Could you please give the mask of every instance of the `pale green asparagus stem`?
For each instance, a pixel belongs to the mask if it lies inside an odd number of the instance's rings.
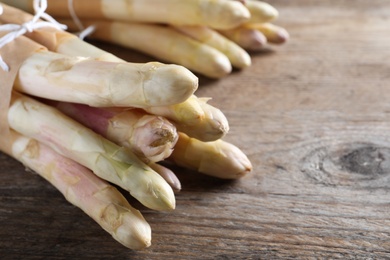
[[[189,36],[198,41],[206,44],[220,51],[227,56],[233,66],[240,69],[245,68],[251,65],[251,59],[248,53],[238,45],[216,31],[208,27],[204,26],[176,26],[175,28],[181,32]]]
[[[12,139],[9,147],[1,147],[2,150],[22,163],[27,167],[33,170],[48,181],[62,193],[69,202],[78,207],[94,220],[116,240],[125,246],[131,249],[142,249],[151,245],[151,228],[139,211],[132,207],[118,190],[93,174],[90,170],[71,160],[57,153],[53,150],[37,141],[23,136],[11,130],[9,137],[1,137]]]
[[[182,133],[179,133],[179,139],[170,158],[177,165],[198,171],[205,174],[224,179],[235,179],[243,177],[252,170],[252,166],[247,156],[237,147],[232,144],[222,140],[218,140],[213,142],[203,142],[194,138],[190,138],[186,135]]]
[[[165,117],[171,120],[179,131],[183,132],[190,136],[203,141],[213,141],[222,138],[229,130],[228,120],[221,110],[207,103],[210,98],[199,98],[193,95],[183,103],[170,106],[144,108],[149,113]]]
[[[28,94],[55,100],[82,103],[94,106],[127,106],[140,107],[160,105],[170,105],[185,101],[197,89],[198,83],[197,77],[184,67],[176,65],[166,65],[154,62],[136,65],[120,62],[107,62],[84,58],[67,56],[49,51],[40,51],[33,54],[22,63],[15,84],[15,89]]]
[[[162,210],[172,210],[175,206],[175,199],[174,194],[171,188],[164,179],[134,155],[97,134],[66,116],[54,108],[27,97],[13,93],[11,105],[8,114],[8,120],[11,128],[26,136],[33,138],[49,146],[61,154],[79,163],[92,170],[96,175],[129,191],[132,196],[151,209]]]
[[[241,3],[237,2],[222,0],[157,0],[134,0],[130,1],[126,0],[91,0],[87,1],[83,0],[73,0],[73,7],[79,18],[112,19],[128,21],[175,24],[180,25],[206,25],[214,28],[223,29],[236,27],[249,19],[250,13]],[[69,17],[68,0],[49,0],[47,13],[59,17]],[[32,13],[32,0],[2,0],[7,4],[16,6]]]
[[[79,104],[63,102],[56,102],[51,104],[68,116],[113,142],[121,146],[128,148],[138,156],[142,160],[147,163],[161,161],[165,159],[171,154],[178,137],[176,128],[173,124],[163,117],[148,114],[144,111],[139,109],[133,109],[97,108]]]

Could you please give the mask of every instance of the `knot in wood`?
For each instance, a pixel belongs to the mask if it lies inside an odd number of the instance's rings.
[[[390,148],[367,143],[346,143],[338,144],[332,147],[321,147],[311,151],[301,161],[301,170],[310,181],[319,184],[329,186],[345,186],[357,188],[375,189],[378,188],[390,188]]]
[[[385,147],[376,147],[369,146],[365,147],[361,147],[357,149],[351,151],[340,158],[340,165],[346,170],[352,173],[362,174],[366,175],[370,175],[385,174],[390,173],[390,149]]]

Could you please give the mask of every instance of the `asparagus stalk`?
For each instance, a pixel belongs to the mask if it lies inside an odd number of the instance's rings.
[[[177,191],[181,190],[181,185],[179,180],[171,170],[156,163],[169,157],[178,138],[175,126],[171,124],[168,120],[162,117],[147,114],[141,110],[134,109],[120,110],[114,108],[110,109],[104,109],[86,106],[79,104],[59,102],[48,102],[63,113],[111,141],[119,145],[130,149],[135,155],[146,163],[154,170],[163,177],[172,188]]]
[[[258,51],[264,49],[267,43],[267,39],[264,34],[263,34],[259,31],[255,29],[240,26],[235,28],[227,30],[220,30],[219,32],[227,38],[234,42],[244,49],[248,51]]]
[[[73,7],[76,14],[80,18],[109,19],[153,23],[163,23],[179,25],[205,25],[213,28],[224,29],[232,28],[237,26],[249,19],[250,15],[249,11],[242,4],[238,2],[222,0],[166,0],[162,1],[158,0],[134,0],[130,1],[124,0],[91,0],[87,1],[81,0],[73,0]],[[68,7],[68,0],[49,0],[47,13],[57,17],[70,17],[70,13]],[[7,4],[12,5],[27,11],[32,12],[32,0],[2,0]]]
[[[171,156],[170,159],[176,164],[183,167],[195,170],[208,175],[224,179],[235,179],[240,178],[248,174],[252,169],[251,163],[246,155],[237,147],[232,144],[220,139],[212,142],[203,142],[189,137],[183,133],[179,133],[179,139]]]
[[[170,62],[181,65],[193,71],[211,78],[220,78],[229,74],[232,70],[232,66],[228,58],[220,51],[206,44],[200,42],[168,26],[153,24],[97,20],[84,20],[85,26],[94,25],[96,29],[90,37],[98,40],[105,41],[145,53],[165,62]],[[70,30],[76,30],[75,26],[72,20],[66,19],[58,20],[68,25]],[[158,41],[158,46],[155,45]]]
[[[184,102],[170,106],[145,108],[143,109],[149,113],[165,117],[175,124],[178,130],[185,133],[190,136],[203,141],[213,141],[222,138],[229,130],[229,125],[227,119],[221,110],[207,103],[210,98],[199,98],[193,94],[191,97]]]
[[[49,99],[87,104],[94,106],[127,106],[140,107],[160,105],[170,105],[185,101],[197,89],[198,83],[197,77],[184,67],[176,65],[166,65],[155,62],[143,64],[138,64],[107,62],[86,58],[68,56],[48,51],[40,51],[31,55],[21,66],[14,87],[21,92]]]
[[[202,26],[176,26],[175,28],[181,32],[189,36],[198,41],[206,44],[220,51],[227,56],[233,66],[240,69],[245,68],[251,65],[251,59],[248,53],[238,45],[232,41],[228,39],[216,31],[208,27]]]
[[[48,181],[62,193],[68,201],[82,210],[93,219],[116,240],[125,246],[131,249],[142,249],[151,245],[151,229],[149,225],[138,210],[134,209],[117,189],[95,175],[88,169],[73,161],[57,153],[50,148],[37,141],[19,134],[11,130],[10,136],[2,137],[11,139],[8,146],[4,147],[0,147],[0,149],[24,164],[27,167],[33,170]]]
[[[137,109],[106,109],[87,106],[80,104],[61,102],[56,102],[49,104],[55,107],[68,116],[113,142],[119,145],[130,149],[135,155],[146,163],[162,161],[168,157],[172,152],[174,146],[177,141],[178,137],[175,126],[164,117],[147,114],[145,111]]]
[[[250,14],[250,18],[249,20],[245,22],[245,24],[254,23],[264,23],[269,22],[276,19],[279,15],[278,10],[271,5],[265,2],[256,0],[246,0],[244,4],[247,9],[249,10]]]
[[[278,44],[282,44],[286,42],[289,38],[289,34],[286,29],[283,28],[274,24],[268,23],[254,23],[252,24],[247,24],[243,25],[243,27],[251,29],[257,30],[263,34],[264,34],[267,39],[268,43]]]
[[[163,178],[135,156],[127,150],[118,146],[64,115],[55,108],[45,105],[37,101],[17,93],[13,93],[11,101],[11,105],[8,112],[8,120],[10,128],[24,135],[37,140],[47,145],[61,154],[73,160],[90,169],[98,176],[127,190],[134,197],[147,207],[158,210],[172,210],[175,206],[175,199],[173,191]]]
[[[181,185],[180,181],[173,171],[172,171],[166,167],[163,166],[157,163],[152,163],[154,162],[150,163],[149,162],[149,166],[164,178],[168,184],[172,187],[172,189],[176,191],[180,191],[181,189]]]

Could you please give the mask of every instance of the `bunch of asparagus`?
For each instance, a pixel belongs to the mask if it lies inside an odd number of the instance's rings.
[[[78,32],[89,26],[94,26],[95,30],[89,37],[97,40],[106,41],[137,50],[152,56],[162,62],[167,62],[182,65],[194,72],[213,78],[221,78],[232,72],[233,68],[242,69],[251,65],[251,58],[248,51],[261,51],[267,43],[274,44],[284,43],[289,37],[288,32],[283,28],[272,23],[278,16],[278,11],[268,3],[256,0],[244,0],[240,1],[228,0],[112,0],[72,0],[48,0],[48,13],[64,24],[68,25],[70,31]],[[32,0],[3,0],[8,4],[13,5],[26,11],[32,12]]]
[[[221,110],[209,104],[207,98],[196,97],[195,92],[198,86],[198,78],[188,69],[180,65],[170,65],[157,62],[141,63],[130,63],[92,45],[67,32],[52,28],[42,27],[17,38],[0,49],[0,53],[6,62],[10,62],[10,72],[0,71],[2,97],[0,105],[0,117],[6,119],[0,126],[0,150],[10,155],[46,179],[62,193],[68,201],[80,208],[123,245],[132,249],[141,249],[151,245],[151,228],[139,211],[133,208],[113,184],[128,192],[137,200],[148,208],[160,211],[169,211],[175,208],[175,190],[181,190],[180,181],[172,171],[160,162],[168,162],[219,178],[234,179],[242,177],[252,170],[252,166],[246,155],[235,145],[222,140],[229,128],[228,121]],[[0,24],[23,24],[33,19],[31,15],[19,9],[1,3]],[[18,52],[26,52],[27,48],[31,51],[23,56]]]

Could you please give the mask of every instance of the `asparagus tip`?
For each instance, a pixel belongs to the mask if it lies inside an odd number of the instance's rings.
[[[188,98],[197,90],[199,82],[198,78],[189,70],[182,66],[173,64],[156,66],[152,65],[150,69],[151,74],[151,78],[144,83],[144,90],[150,101],[150,105],[170,105],[182,102]]]
[[[252,39],[253,40],[249,42],[247,48],[249,50],[255,51],[263,49],[267,43],[267,39],[264,34],[258,31],[254,30],[247,33],[252,34],[252,38],[251,36],[247,37]]]
[[[151,229],[148,223],[142,219],[142,221],[133,217],[129,214],[125,213],[122,217],[123,224],[117,228],[113,234],[114,239],[115,239],[122,244],[127,247],[134,250],[138,250],[146,248],[151,245]]]
[[[221,55],[215,55],[212,66],[213,67],[212,70],[208,71],[209,72],[204,72],[205,75],[211,78],[221,78],[231,73],[232,71],[232,65],[228,57],[218,51],[218,53]]]
[[[280,28],[277,33],[277,37],[275,37],[279,40],[274,42],[277,43],[281,44],[287,42],[290,37],[290,36],[287,30],[283,28]]]

